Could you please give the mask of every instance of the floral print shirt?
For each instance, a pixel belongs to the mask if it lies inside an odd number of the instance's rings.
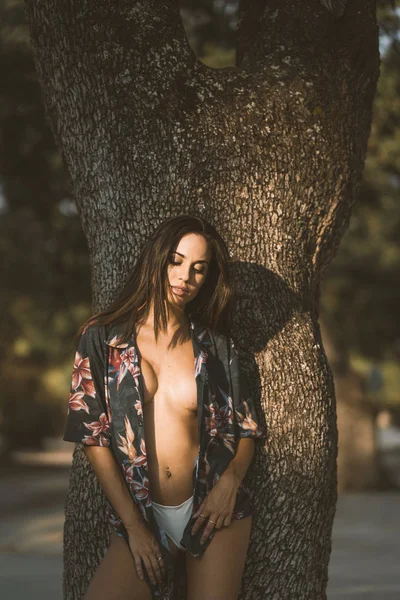
[[[142,407],[144,391],[140,362],[134,336],[125,344],[118,343],[123,330],[123,325],[104,326],[94,324],[87,328],[79,339],[73,369],[64,440],[83,444],[109,447],[122,471],[131,495],[158,541],[163,552],[166,568],[165,581],[161,584],[151,584],[144,569],[146,580],[152,591],[152,598],[172,599],[175,569],[165,532],[157,523],[153,513],[149,487]],[[199,448],[193,471],[193,514],[197,511],[205,497],[218,480],[235,454],[240,437],[266,438],[265,429],[259,424],[253,400],[249,393],[246,377],[240,368],[238,353],[231,338],[214,333],[189,318],[194,354],[194,375],[197,387],[198,409],[198,432]],[[191,529],[196,519],[191,517],[185,528],[180,542],[192,556],[200,556],[212,540],[214,532],[200,546],[201,530],[192,536]],[[232,519],[241,519],[251,514],[250,494],[242,483],[239,488]],[[128,534],[119,516],[108,501],[107,518],[115,532],[128,542]]]

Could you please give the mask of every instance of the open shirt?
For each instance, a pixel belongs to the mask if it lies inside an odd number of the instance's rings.
[[[164,530],[156,522],[153,512],[149,486],[143,418],[144,388],[139,356],[133,335],[129,343],[119,344],[124,326],[120,324],[106,326],[96,324],[88,326],[79,339],[73,369],[64,440],[83,444],[109,447],[121,469],[131,495],[159,543],[165,560],[166,574],[163,584],[151,584],[144,568],[145,578],[152,592],[152,598],[172,598],[175,567]],[[199,448],[193,471],[193,516],[210,490],[216,483],[235,454],[240,437],[266,438],[265,429],[259,424],[253,400],[250,394],[246,377],[240,366],[238,353],[231,338],[210,330],[189,318],[194,354],[194,376],[196,381],[198,404],[198,432]],[[201,556],[214,536],[214,529],[203,544],[199,544],[202,530],[193,535],[190,531],[197,519],[192,516],[185,527],[180,543],[193,556]],[[249,490],[241,483],[231,520],[244,518],[252,512]],[[118,515],[108,501],[107,519],[114,531],[128,542],[128,533]]]

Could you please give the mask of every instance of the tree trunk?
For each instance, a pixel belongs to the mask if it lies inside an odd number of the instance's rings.
[[[248,363],[255,392],[260,394],[269,434],[264,447],[259,447],[247,481],[254,494],[255,518],[240,598],[251,599],[325,599],[331,538],[337,495],[337,427],[332,375],[321,341],[318,319],[319,282],[322,269],[330,262],[348,222],[351,207],[357,195],[371,122],[371,110],[379,69],[378,34],[373,1],[315,0],[294,1],[262,0],[242,4],[236,67],[214,70],[199,63],[187,43],[177,0],[70,0],[62,3],[51,0],[26,0],[35,60],[54,134],[73,180],[75,193],[92,260],[93,309],[102,308],[111,300],[136,259],[142,243],[159,222],[173,214],[188,213],[204,216],[216,226],[230,247],[235,281],[241,299],[234,320],[241,352],[256,358]],[[65,599],[80,599],[108,542],[104,520],[104,504],[81,451],[74,454],[65,528]]]

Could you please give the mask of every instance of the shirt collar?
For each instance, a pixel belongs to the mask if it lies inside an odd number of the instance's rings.
[[[196,356],[197,356],[199,352],[198,347],[205,350],[208,346],[212,345],[211,337],[208,329],[189,317],[190,328]],[[118,338],[122,335],[124,328],[123,324],[113,324],[109,329],[106,341],[107,345],[118,348],[124,349],[130,345],[128,342],[122,344],[118,344]]]

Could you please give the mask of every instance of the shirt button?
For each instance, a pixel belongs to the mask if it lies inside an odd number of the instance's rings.
[[[143,426],[143,421],[142,417],[139,416],[138,419],[139,426]]]

